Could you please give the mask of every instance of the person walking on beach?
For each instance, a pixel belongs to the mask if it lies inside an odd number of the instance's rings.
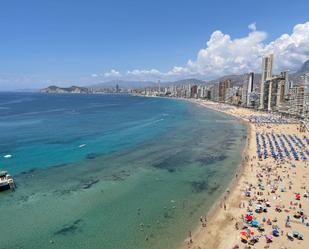
[[[189,233],[189,239],[190,237],[189,243],[192,244],[193,242],[192,238],[192,234],[190,230]]]

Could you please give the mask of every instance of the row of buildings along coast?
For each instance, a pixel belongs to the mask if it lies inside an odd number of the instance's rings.
[[[163,96],[183,98],[197,98],[210,100],[260,110],[271,112],[277,112],[283,115],[299,118],[309,119],[309,75],[305,74],[299,78],[301,80],[294,84],[292,80],[290,80],[288,70],[277,75],[273,75],[273,66],[274,56],[271,54],[262,58],[262,69],[260,74],[256,74],[252,72],[248,73],[241,82],[233,83],[231,79],[227,78],[211,84],[187,84],[164,87],[155,87],[144,89],[140,94],[151,96]]]

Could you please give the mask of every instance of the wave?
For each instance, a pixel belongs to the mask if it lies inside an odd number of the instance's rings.
[[[159,122],[164,121],[164,120],[163,118],[159,118],[161,119],[154,120],[147,122],[139,124],[133,127],[128,128],[130,129],[131,128],[135,129],[133,128],[140,128],[150,126]]]
[[[57,108],[59,109],[55,109],[43,111],[26,112],[22,113],[14,114],[9,115],[11,114],[9,114],[4,117],[0,117],[1,120],[1,118],[14,117],[31,116],[33,115],[44,114],[58,112],[63,112],[67,110],[68,109],[61,108]]]
[[[0,128],[12,127],[16,127],[32,125],[37,124],[42,122],[44,120],[31,120],[27,121],[20,121],[16,122],[8,121],[0,121]]]
[[[35,100],[35,98],[20,98],[22,99],[13,100],[9,101],[0,103],[0,107],[2,105],[7,105],[21,103]]]

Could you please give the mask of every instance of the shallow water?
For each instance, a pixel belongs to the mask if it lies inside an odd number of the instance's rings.
[[[0,215],[1,223],[6,225],[6,229],[1,229],[0,238],[0,248],[84,248],[135,249],[144,248],[157,249],[176,248],[186,237],[189,230],[194,228],[200,216],[206,213],[234,176],[241,159],[241,153],[245,143],[246,127],[237,122],[232,118],[183,101],[135,97],[123,95],[55,95],[33,94],[0,94],[0,155],[12,154],[14,158],[7,160],[1,157],[0,166],[13,174],[18,187],[15,193],[0,193]],[[79,149],[80,144],[86,145]]]

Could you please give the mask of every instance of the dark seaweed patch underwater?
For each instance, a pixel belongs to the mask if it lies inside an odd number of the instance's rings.
[[[15,192],[0,193],[0,220],[5,227],[0,234],[0,249],[22,248],[27,249],[70,249],[120,249],[158,249],[175,248],[184,240],[189,230],[195,227],[199,217],[206,214],[210,207],[224,191],[233,177],[241,159],[246,128],[231,118],[186,102],[167,99],[144,98],[124,95],[61,95],[0,93],[0,121],[3,125],[0,135],[0,154],[9,153],[13,155],[11,160],[0,159],[0,165],[14,176],[18,187]]]

